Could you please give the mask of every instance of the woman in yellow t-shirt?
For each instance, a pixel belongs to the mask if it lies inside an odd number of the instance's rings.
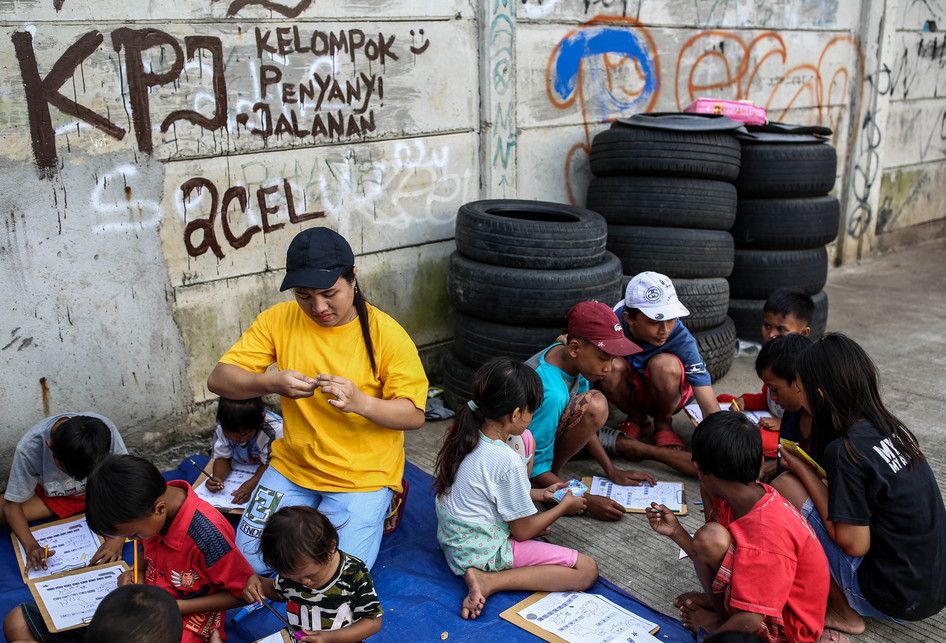
[[[284,437],[273,443],[270,465],[255,489],[237,531],[236,543],[259,574],[269,572],[259,553],[258,540],[269,517],[281,506],[310,505],[325,514],[339,530],[339,548],[372,566],[378,553],[384,521],[394,494],[400,493],[404,463],[403,432],[423,426],[428,383],[414,343],[394,319],[365,301],[357,283],[353,251],[345,239],[328,228],[318,227],[302,231],[290,243],[281,291],[292,289],[296,301],[283,302],[263,311],[217,364],[207,381],[209,390],[226,398],[241,399],[276,393],[283,397]]]

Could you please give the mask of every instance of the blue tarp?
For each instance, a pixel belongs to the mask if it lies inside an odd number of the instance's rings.
[[[491,596],[482,615],[475,621],[462,620],[458,609],[467,592],[463,580],[450,572],[436,541],[436,520],[430,476],[409,462],[404,473],[410,484],[410,494],[400,528],[393,534],[385,538],[372,574],[384,611],[382,631],[370,640],[403,643],[407,641],[439,641],[445,632],[449,641],[487,640],[500,641],[537,641],[536,637],[498,617],[501,612],[528,596],[529,592],[510,592]],[[679,622],[649,608],[607,581],[600,579],[590,591],[603,596],[643,617],[660,625],[659,640],[691,642],[695,639]],[[228,640],[234,643],[249,643],[281,628],[278,619],[264,608],[251,611],[231,610],[227,622]],[[11,547],[0,545],[0,607],[4,614],[19,603],[30,599],[29,592],[21,581]],[[165,473],[165,478],[194,480],[199,472],[186,459],[178,470]],[[206,464],[206,456],[193,456],[200,465]],[[276,603],[275,608],[285,615],[285,605]],[[125,550],[126,560],[132,560],[129,544]]]

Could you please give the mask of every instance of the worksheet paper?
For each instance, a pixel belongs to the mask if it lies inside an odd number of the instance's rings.
[[[699,406],[696,402],[692,402],[684,407],[684,411],[698,424],[703,420],[702,412]],[[754,424],[758,425],[759,421],[764,418],[772,418],[772,414],[766,411],[749,411],[743,410],[742,413]],[[731,403],[720,403],[720,409],[726,411],[730,410]]]
[[[630,509],[643,510],[650,507],[650,503],[665,504],[671,511],[678,512],[682,511],[683,499],[683,484],[678,482],[657,482],[655,487],[645,483],[639,486],[627,486],[617,485],[606,478],[595,476],[592,480],[590,494],[608,497]]]
[[[287,640],[284,634],[282,629],[270,635],[256,641],[253,643],[283,643]]]
[[[575,592],[552,592],[538,601],[519,611],[519,615],[534,625],[571,643],[652,643],[660,640],[650,634],[658,626],[598,595]]]
[[[248,503],[237,504],[233,502],[232,497],[238,488],[255,474],[259,465],[233,463],[230,474],[224,482],[224,489],[216,493],[206,488],[206,479],[194,488],[196,495],[216,507],[223,509],[246,509]]]
[[[37,596],[49,615],[55,631],[89,623],[97,607],[104,597],[117,587],[117,578],[126,569],[121,562],[106,566],[93,568],[86,571],[52,579],[35,581],[34,586]]]
[[[27,579],[41,578],[65,571],[88,566],[101,543],[99,539],[89,528],[83,515],[74,520],[35,528],[31,530],[37,542],[44,547],[48,545],[50,552],[55,552],[46,560],[47,568],[37,570],[27,569]],[[20,561],[26,561],[26,551],[17,538],[16,543],[19,549]]]

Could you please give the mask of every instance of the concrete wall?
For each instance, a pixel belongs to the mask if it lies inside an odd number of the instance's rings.
[[[0,312],[0,385],[6,405],[0,425],[0,454],[9,452],[23,429],[46,413],[93,408],[115,419],[134,445],[173,441],[177,434],[208,427],[205,377],[220,355],[261,310],[284,297],[277,290],[288,240],[306,225],[329,225],[351,240],[368,296],[401,320],[421,347],[437,347],[453,335],[444,272],[457,205],[484,195],[583,202],[590,140],[611,118],[648,110],[677,111],[698,95],[720,95],[763,103],[777,120],[830,125],[840,155],[837,194],[843,199],[844,231],[834,250],[837,263],[933,233],[944,228],[944,65],[946,1],[758,0],[250,0],[125,3],[84,0],[6,0],[0,4],[0,186],[3,190],[0,286],[10,302]]]

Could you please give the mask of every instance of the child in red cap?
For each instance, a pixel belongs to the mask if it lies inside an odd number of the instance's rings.
[[[598,437],[598,433],[608,418],[608,403],[603,393],[591,389],[591,384],[600,381],[610,373],[615,364],[627,356],[640,352],[641,348],[625,336],[614,312],[604,303],[587,301],[574,305],[567,314],[567,332],[564,343],[557,342],[531,357],[526,363],[535,369],[543,383],[544,398],[528,426],[536,442],[531,482],[534,488],[546,488],[563,480],[559,476],[562,466],[584,448],[601,465],[605,475],[615,483],[623,485],[638,485],[642,482],[654,483],[654,479],[649,473],[621,470],[615,467]],[[694,474],[689,454],[661,449],[619,436],[613,447],[617,453],[631,460],[656,459],[687,474]],[[588,513],[597,518],[607,520],[619,520],[624,513],[624,507],[605,497],[586,494]]]

